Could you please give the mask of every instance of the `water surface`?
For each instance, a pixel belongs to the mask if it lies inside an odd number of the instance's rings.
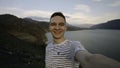
[[[65,37],[68,39],[79,41],[80,41],[85,48],[90,52],[95,53],[99,53],[109,57],[117,60],[120,61],[120,30],[81,30],[79,31],[68,31],[65,33]],[[51,41],[52,37],[50,33],[48,33],[46,34],[49,41]]]

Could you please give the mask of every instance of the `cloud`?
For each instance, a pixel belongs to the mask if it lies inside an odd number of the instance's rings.
[[[103,1],[101,0],[91,0],[97,2]]]
[[[80,5],[77,5],[73,8],[78,11],[87,12],[87,13],[91,11],[91,9],[88,5],[82,4],[78,4]]]
[[[19,17],[23,17],[21,18],[26,17],[34,16],[41,17],[47,17],[48,18],[52,12],[48,11],[36,10],[27,10],[13,7],[0,7],[0,14],[12,14],[18,16]]]
[[[84,13],[76,12],[77,13],[68,14],[69,18],[67,18],[67,22],[73,24],[94,24],[99,22],[97,21],[99,18],[100,17],[88,15]],[[67,14],[66,13],[66,15],[67,15]]]
[[[0,14],[13,14],[18,16],[19,17],[23,17],[23,13],[25,10],[19,8],[9,7],[0,7]]]
[[[120,14],[118,13],[107,13],[105,14],[101,16],[100,16],[99,20],[102,22],[112,20],[116,19],[120,19]]]
[[[35,16],[31,16],[29,17],[24,17],[26,18],[30,18],[34,20],[41,21],[49,21],[49,18],[44,17],[40,17],[39,15],[39,17]]]
[[[28,10],[30,11],[25,11],[23,15],[26,16],[35,16],[40,17],[38,16],[43,17],[49,17],[51,13],[52,12],[47,11],[35,10]]]
[[[67,19],[67,22],[71,24],[96,24],[105,22],[109,20],[118,19],[120,19],[120,14],[118,13],[106,13],[99,16],[98,16],[91,14],[93,15],[86,14],[88,13],[73,11],[75,12],[69,13],[67,13],[63,12]],[[19,17],[23,18],[24,17],[37,17],[37,19],[46,20],[47,20],[51,17],[49,16],[54,12],[52,11],[35,10],[27,10],[18,8],[4,7],[5,8],[1,7],[0,8],[0,14],[6,14],[7,13],[12,14]]]
[[[81,12],[77,13],[74,13],[67,15],[71,17],[67,19],[67,22],[73,24],[94,24],[103,23],[107,21],[115,19],[119,19],[120,18],[120,14],[116,13],[107,13],[100,16],[90,15],[83,13],[79,13]]]
[[[120,0],[117,0],[112,3],[108,5],[110,6],[115,7],[116,7],[120,6]]]

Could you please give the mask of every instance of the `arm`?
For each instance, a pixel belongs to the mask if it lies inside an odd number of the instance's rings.
[[[76,58],[81,64],[83,68],[120,68],[120,62],[114,60],[102,55],[98,54],[92,54],[87,51],[77,51],[76,54]]]

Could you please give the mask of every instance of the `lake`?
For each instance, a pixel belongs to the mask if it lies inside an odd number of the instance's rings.
[[[96,29],[98,30],[87,30],[73,31],[68,31],[65,33],[65,37],[68,39],[79,41],[80,41],[85,48],[90,52],[93,53],[97,53],[102,54],[109,57],[117,60],[120,61],[120,30],[102,30]],[[48,41],[51,41],[52,38],[51,33],[47,33],[46,35],[48,39]]]

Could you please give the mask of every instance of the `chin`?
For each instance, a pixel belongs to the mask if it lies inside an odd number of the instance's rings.
[[[54,35],[53,35],[55,39],[59,39],[62,38],[62,35],[58,35],[60,36],[56,35],[58,36]]]

